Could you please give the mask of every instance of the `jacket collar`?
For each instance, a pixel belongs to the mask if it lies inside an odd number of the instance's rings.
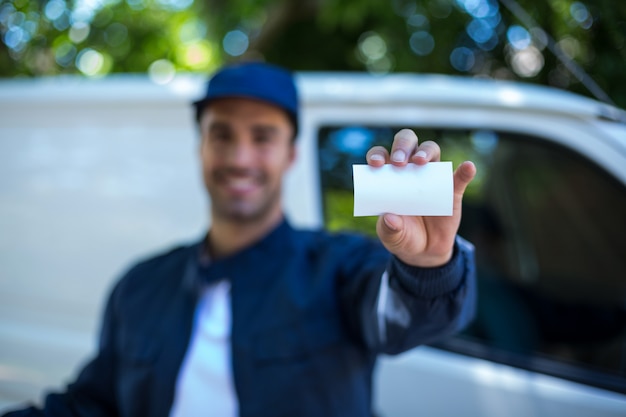
[[[229,256],[215,260],[211,260],[206,249],[207,234],[199,241],[189,246],[188,251],[189,255],[183,279],[183,284],[186,289],[196,292],[200,290],[204,285],[224,279],[233,280],[237,278],[242,279],[250,275],[250,271],[254,270],[254,276],[263,276],[266,265],[274,259],[282,258],[291,251],[293,229],[287,220],[283,219],[278,225],[261,239],[249,246]]]

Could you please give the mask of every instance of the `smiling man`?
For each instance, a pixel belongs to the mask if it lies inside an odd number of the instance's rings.
[[[320,230],[297,230],[291,227],[283,212],[281,186],[284,174],[295,161],[298,126],[298,98],[294,81],[289,71],[268,64],[246,63],[224,67],[210,79],[205,97],[194,103],[201,134],[199,150],[205,184],[210,200],[211,227],[202,241],[179,247],[136,264],[116,285],[107,304],[98,352],[64,393],[47,395],[43,410],[32,407],[10,415],[83,416],[342,416],[371,416],[372,374],[378,353],[395,354],[458,331],[472,318],[475,293],[473,247],[457,236],[463,192],[476,173],[472,162],[461,163],[454,175],[454,214],[449,217],[415,217],[384,214],[377,223],[378,241],[351,234],[333,234]],[[371,166],[423,164],[440,159],[440,148],[433,142],[418,143],[415,133],[404,129],[396,134],[391,151],[375,146],[365,156]]]
[[[204,182],[211,199],[211,210],[213,225],[210,236],[211,251],[228,253],[232,250],[256,240],[280,221],[282,217],[281,197],[282,177],[295,160],[295,147],[292,143],[295,131],[286,114],[280,108],[245,98],[222,98],[213,100],[200,118],[201,141],[200,154],[202,162]]]

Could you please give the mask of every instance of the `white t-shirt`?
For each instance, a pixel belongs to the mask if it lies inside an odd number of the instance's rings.
[[[177,379],[175,399],[169,417],[193,417],[197,416],[228,417],[234,417],[238,415],[238,407],[236,393],[233,384],[230,335],[231,331],[230,286],[229,281],[222,281],[207,287],[203,290],[196,309],[191,339]]]

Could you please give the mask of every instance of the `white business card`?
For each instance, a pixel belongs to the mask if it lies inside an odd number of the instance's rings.
[[[408,164],[401,168],[387,163],[380,167],[372,167],[366,164],[361,165],[357,164],[353,165],[354,194],[354,216],[375,216],[387,213],[402,215],[429,216],[451,216],[453,209],[453,175],[452,162],[430,162],[424,165]]]

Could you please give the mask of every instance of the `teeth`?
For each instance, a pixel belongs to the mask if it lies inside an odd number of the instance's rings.
[[[252,179],[247,178],[245,179],[240,178],[236,179],[229,179],[226,184],[228,187],[237,190],[246,190],[251,188],[254,187],[255,183]]]

